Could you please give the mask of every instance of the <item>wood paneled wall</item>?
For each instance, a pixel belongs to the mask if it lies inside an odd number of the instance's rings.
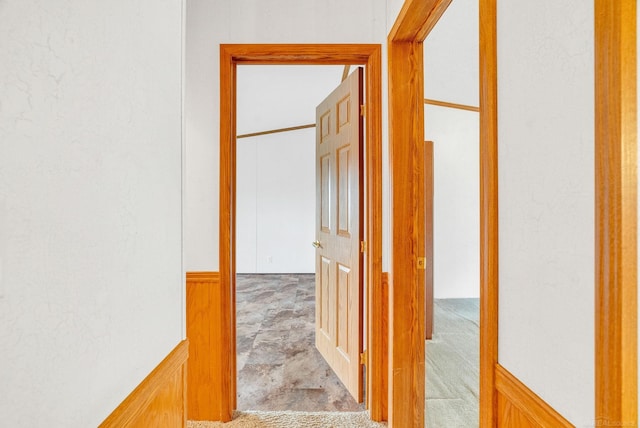
[[[223,349],[222,341],[217,338],[220,312],[219,308],[225,305],[220,300],[220,287],[219,274],[215,272],[186,272],[186,299],[187,337],[189,341],[189,371],[187,379],[188,389],[188,419],[193,420],[221,420],[223,411],[221,404],[225,400],[221,400],[220,382],[215,381],[221,377],[221,359],[230,359],[234,351],[230,349]]]
[[[189,347],[188,340],[184,340],[175,348],[104,421],[99,428],[150,427],[186,427],[186,385],[187,361],[189,354]]]
[[[503,367],[496,365],[495,373],[497,396],[497,426],[503,428],[517,428],[574,427],[569,422]]]

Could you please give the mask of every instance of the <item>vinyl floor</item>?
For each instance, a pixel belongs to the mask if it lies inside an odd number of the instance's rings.
[[[314,344],[315,300],[315,280],[313,274],[238,274],[236,296],[238,394],[237,410],[351,411],[361,411],[365,408],[352,398],[316,349]],[[432,340],[426,341],[426,426],[430,428],[472,428],[478,426],[479,320],[479,299],[444,299],[434,301],[434,335]]]

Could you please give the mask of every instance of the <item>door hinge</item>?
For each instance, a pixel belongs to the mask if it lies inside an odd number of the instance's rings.
[[[367,363],[367,351],[365,351],[360,354],[360,364],[362,365],[366,365]]]
[[[360,244],[360,251],[361,253],[365,253],[367,250],[367,245],[366,241],[361,241]]]
[[[366,107],[364,104],[360,106],[360,114],[361,116],[365,116],[366,112]]]

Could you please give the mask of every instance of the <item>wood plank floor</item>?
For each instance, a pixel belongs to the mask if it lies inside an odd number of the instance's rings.
[[[238,410],[362,411],[364,406],[354,401],[314,347],[315,298],[314,274],[283,275],[261,274],[242,274],[237,277],[237,324]],[[434,314],[434,339],[426,342],[426,426],[430,428],[472,428],[478,426],[479,320],[479,299],[448,299],[435,301]]]

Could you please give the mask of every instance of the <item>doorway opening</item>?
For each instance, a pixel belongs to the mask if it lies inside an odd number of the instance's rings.
[[[316,106],[346,78],[350,66],[242,65],[237,67],[236,112],[237,122],[236,155],[236,321],[238,410],[357,411],[365,409],[352,396],[317,349],[315,343],[316,248],[311,245],[316,239],[316,141],[315,116]]]
[[[470,0],[451,3],[423,42],[425,171],[426,221],[427,294],[426,347],[426,391],[425,426],[479,426],[479,382],[480,252],[480,219],[479,78],[478,64],[479,48],[479,18],[478,1]]]
[[[367,350],[366,357],[368,394],[367,401],[373,420],[385,419],[387,388],[386,340],[385,319],[371,315],[385,313],[384,307],[386,303],[381,285],[382,250],[381,197],[381,45],[221,45],[221,62],[220,80],[221,84],[220,161],[220,257],[219,322],[218,327],[220,348],[211,357],[217,380],[214,393],[216,399],[218,420],[229,421],[237,405],[235,312],[236,268],[235,252],[236,246],[236,112],[237,66],[245,64],[280,64],[364,65],[366,77],[365,121],[366,137],[364,159],[365,202],[364,207],[366,251],[364,257],[365,287],[368,297],[366,305],[367,321]]]

